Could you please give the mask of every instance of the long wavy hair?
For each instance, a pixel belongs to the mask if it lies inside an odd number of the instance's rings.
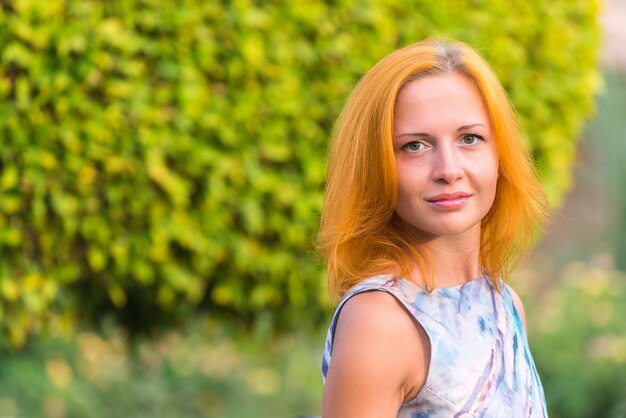
[[[506,279],[517,262],[530,250],[538,228],[546,222],[547,210],[545,194],[537,178],[530,156],[521,139],[514,111],[505,91],[487,62],[472,48],[461,42],[446,43],[436,39],[428,39],[388,54],[362,77],[352,92],[333,129],[328,157],[327,178],[318,242],[318,247],[326,262],[329,295],[336,302],[351,286],[372,275],[395,272],[395,277],[414,279],[408,260],[416,261],[428,289],[435,288],[427,249],[410,241],[410,231],[394,212],[397,196],[397,181],[393,142],[393,121],[396,98],[403,86],[414,80],[432,75],[459,74],[473,81],[485,103],[491,122],[499,158],[499,175],[494,203],[481,223],[480,262],[483,269],[497,287],[499,278]]]

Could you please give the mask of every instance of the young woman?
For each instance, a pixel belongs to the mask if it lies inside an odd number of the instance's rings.
[[[340,301],[330,327],[323,360],[324,388],[323,417],[348,417],[546,417],[544,393],[527,342],[523,306],[517,294],[503,282],[518,259],[525,255],[546,215],[545,198],[517,129],[514,113],[503,88],[485,60],[465,44],[427,40],[391,53],[375,65],[355,87],[334,129],[329,155],[327,184],[319,240],[326,261],[330,295]]]

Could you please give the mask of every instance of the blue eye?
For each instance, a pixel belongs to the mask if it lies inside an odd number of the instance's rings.
[[[405,144],[401,147],[401,150],[413,153],[419,152],[423,150],[424,146],[423,142],[417,141],[412,141]]]
[[[472,134],[462,135],[461,140],[462,144],[472,146],[484,141],[484,139],[482,136],[474,134]]]

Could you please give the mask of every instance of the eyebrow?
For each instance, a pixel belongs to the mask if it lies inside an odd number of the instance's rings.
[[[430,135],[426,133],[416,132],[415,133],[409,132],[410,133],[405,133],[395,136],[395,138],[406,137],[404,136],[419,137],[429,137]],[[466,130],[471,129],[478,126],[486,127],[486,125],[482,123],[475,123],[477,124],[472,124],[460,126],[457,130],[457,132],[465,131]]]
[[[458,128],[457,131],[457,132],[473,128],[479,126],[487,127],[486,126],[486,125],[482,123],[475,123],[477,124],[464,125]]]

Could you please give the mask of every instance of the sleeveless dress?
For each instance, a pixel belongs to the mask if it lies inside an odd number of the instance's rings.
[[[427,378],[423,387],[415,398],[401,406],[397,417],[408,418],[481,417],[486,418],[531,417],[547,417],[546,404],[542,386],[528,346],[525,330],[508,288],[502,281],[499,292],[488,278],[482,277],[451,288],[439,288],[429,293],[408,280],[402,279],[395,280],[390,276],[382,275],[369,278],[357,284],[344,295],[337,308],[329,329],[322,362],[322,370],[325,381],[331,361],[334,332],[339,314],[345,302],[354,295],[368,291],[384,291],[394,296],[412,317],[422,326],[429,338],[431,347],[431,358]]]

